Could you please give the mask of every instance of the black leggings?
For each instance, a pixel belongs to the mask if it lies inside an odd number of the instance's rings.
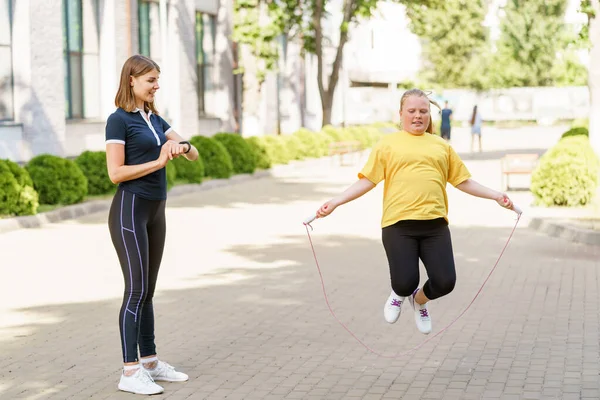
[[[382,238],[389,264],[392,289],[397,295],[405,297],[411,295],[418,286],[419,282],[419,257],[423,262],[429,278],[423,287],[425,296],[431,300],[441,297],[451,292],[455,286],[456,276],[450,231],[445,219],[441,218],[432,220],[408,220],[402,221],[382,229]]]
[[[119,324],[124,362],[138,362],[138,344],[141,357],[156,355],[156,347],[154,341],[154,316],[152,299],[154,294],[158,273],[163,253],[166,232],[165,211],[165,201],[147,200],[120,188],[112,201],[108,222],[110,234],[120,262],[125,282],[124,296],[119,316]]]

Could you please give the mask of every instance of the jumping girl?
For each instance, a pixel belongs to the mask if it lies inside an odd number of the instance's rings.
[[[453,290],[456,280],[455,266],[450,232],[448,226],[448,200],[445,184],[449,183],[465,193],[482,198],[494,200],[502,207],[512,209],[513,204],[506,194],[488,188],[474,181],[466,167],[449,143],[434,134],[431,119],[430,103],[440,107],[421,90],[411,89],[403,94],[400,105],[400,114],[403,130],[386,136],[375,145],[365,166],[358,174],[358,180],[341,194],[322,205],[316,216],[322,218],[330,214],[339,206],[356,199],[373,189],[378,183],[384,180],[382,228],[382,239],[389,265],[392,291],[384,307],[384,318],[389,323],[395,323],[399,318],[403,302],[407,298],[414,311],[416,324],[420,332],[427,334],[431,332],[431,317],[427,308],[428,302],[448,294]],[[419,289],[419,258],[423,261],[428,277],[423,287]]]

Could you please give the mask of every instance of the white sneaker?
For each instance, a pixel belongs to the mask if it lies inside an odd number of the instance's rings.
[[[122,391],[129,392],[137,394],[150,395],[162,393],[164,391],[163,387],[156,384],[148,372],[141,366],[132,376],[125,376],[123,373],[117,388]]]
[[[184,373],[176,371],[174,367],[165,362],[158,360],[157,365],[155,369],[145,369],[155,381],[181,382],[186,381],[189,379],[188,375]]]
[[[384,307],[384,317],[387,322],[391,324],[396,322],[400,316],[402,304],[405,297],[398,296],[394,291],[392,291]]]
[[[418,329],[421,333],[425,334],[429,334],[432,329],[431,319],[426,304],[421,305],[415,302],[414,298],[419,289],[418,287],[409,298],[410,303],[413,308],[415,315],[415,321]]]

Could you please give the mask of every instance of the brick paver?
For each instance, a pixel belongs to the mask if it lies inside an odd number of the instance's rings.
[[[168,211],[168,240],[155,303],[158,354],[190,375],[190,382],[164,385],[165,393],[154,398],[194,399],[597,399],[599,394],[599,248],[560,241],[528,229],[525,217],[497,270],[470,311],[449,330],[408,357],[386,358],[370,354],[339,326],[327,310],[301,219],[354,180],[357,167],[338,167],[325,160],[276,169],[273,177],[170,199]],[[117,322],[122,281],[103,213],[34,230],[11,232],[0,236],[1,269],[0,294],[0,399],[126,399],[134,396],[116,391],[121,358]],[[418,332],[408,307],[395,325],[385,323],[381,312],[389,291],[389,277],[379,229],[381,187],[338,210],[328,218],[314,223],[313,237],[332,306],[340,318],[366,343],[389,356],[416,346],[427,338]],[[503,246],[515,216],[492,203],[469,197],[451,188],[450,193],[452,231],[458,275],[456,291],[430,305],[435,333],[456,317],[475,295]],[[467,161],[476,178],[491,186],[500,185],[497,159]],[[526,210],[530,199],[527,191],[513,194]]]

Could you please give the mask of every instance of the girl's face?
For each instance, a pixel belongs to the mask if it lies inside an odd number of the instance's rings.
[[[138,100],[150,103],[154,101],[156,92],[159,88],[158,79],[159,81],[159,73],[154,68],[153,70],[143,75],[136,77],[131,77],[131,84],[134,96]]]
[[[405,99],[405,101],[400,112],[403,129],[412,134],[419,135],[423,134],[426,130],[429,124],[431,116],[430,115],[430,106],[429,101],[426,97],[414,96],[410,96]]]

